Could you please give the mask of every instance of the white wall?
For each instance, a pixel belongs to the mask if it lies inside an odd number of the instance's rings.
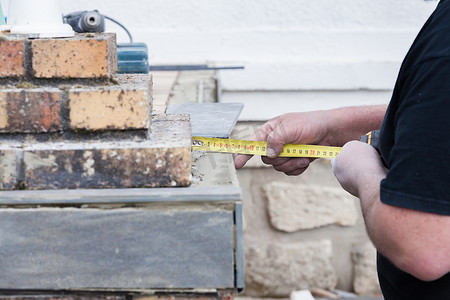
[[[382,103],[387,102],[401,61],[419,29],[436,6],[437,1],[408,0],[216,0],[60,0],[63,12],[98,9],[102,13],[118,20],[128,27],[136,41],[145,42],[149,45],[151,64],[212,62],[243,64],[247,68],[243,71],[222,71],[223,102],[242,101],[248,105],[243,113],[243,119],[263,120],[286,111],[359,104]],[[120,42],[127,42],[127,37],[121,29],[107,22],[109,31],[117,31]],[[6,11],[8,0],[0,0]],[[328,91],[342,91],[334,97]],[[271,94],[259,93],[272,90]],[[311,103],[311,96],[318,105]],[[372,91],[368,96],[366,90]]]

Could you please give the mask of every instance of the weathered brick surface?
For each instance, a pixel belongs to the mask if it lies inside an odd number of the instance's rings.
[[[0,40],[0,78],[9,77],[25,77],[25,69],[24,65],[25,55],[25,42],[22,40],[10,40],[6,39],[4,40]]]
[[[8,149],[8,147],[3,146],[0,150],[0,178],[1,182],[0,185],[0,189],[7,190],[14,189],[17,182],[17,168],[16,151],[12,149]]]
[[[234,292],[232,291],[223,290],[218,292],[218,298],[221,300],[233,300],[234,298]]]
[[[123,75],[119,77],[119,85],[114,85],[102,87],[88,87],[74,88],[69,91],[70,125],[73,129],[102,130],[146,129],[149,127],[151,112],[151,89],[152,83],[151,76],[147,75]]]
[[[0,90],[0,132],[13,133],[32,133],[53,132],[61,130],[60,116],[61,92],[59,89],[51,88],[43,89],[10,89]]]
[[[127,145],[131,148],[85,149],[81,145],[80,149],[72,150],[63,149],[55,150],[25,151],[24,156],[25,176],[24,187],[31,189],[89,188],[117,188],[185,186],[189,184],[188,177],[184,175],[188,166],[189,158],[186,151],[178,148],[166,149],[142,148],[138,145]]]
[[[117,62],[116,39],[115,34],[103,33],[105,34],[79,34],[72,38],[58,39],[37,39],[31,41],[32,61],[32,67],[35,78],[113,78],[117,69]]]
[[[191,172],[191,138],[190,123],[185,119],[176,119],[176,117],[161,117],[152,127],[152,133],[148,141],[143,142],[75,143],[48,143],[24,148],[23,162],[24,166],[24,187],[28,189],[94,188],[118,188],[186,186],[190,184]]]
[[[231,300],[233,299],[224,298],[220,297],[220,295],[195,294],[191,295],[173,295],[167,294],[169,295],[149,296],[137,296],[133,297],[133,300]]]

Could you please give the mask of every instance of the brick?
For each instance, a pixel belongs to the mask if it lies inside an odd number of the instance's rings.
[[[4,40],[0,40],[0,78],[11,77],[25,77],[25,69],[24,65],[25,55],[25,40],[12,40],[6,39]]]
[[[112,142],[78,143],[74,142],[58,143],[45,143],[38,145],[31,145],[24,148],[24,188],[31,189],[102,188],[166,187],[190,185],[191,171],[191,140],[190,123],[183,119],[177,119],[173,117],[161,117],[152,126],[150,139],[144,142]]]
[[[14,189],[17,183],[17,169],[16,150],[11,149],[7,146],[3,146],[0,150],[0,178],[1,182],[0,185],[0,189],[5,190],[10,190]]]
[[[37,89],[8,89],[0,91],[0,132],[7,133],[31,133],[54,132],[61,130],[60,115],[60,106],[62,94],[60,90],[55,88],[39,88]]]
[[[148,129],[149,127],[151,112],[151,89],[152,83],[151,76],[147,75],[127,75],[123,76],[119,76],[119,85],[73,88],[69,91],[70,125],[72,129],[101,130],[117,130],[140,129]]]
[[[25,177],[25,187],[29,189],[91,188],[120,188],[185,186],[189,184],[187,172],[190,167],[188,153],[178,148],[168,149],[141,148],[141,145],[128,145],[124,148],[90,149],[80,148],[72,150],[64,149],[49,149],[34,151],[25,151],[24,155]]]
[[[219,291],[218,296],[219,300],[234,300],[234,293],[233,291],[229,291],[223,290],[225,291]]]
[[[116,39],[115,34],[107,33],[91,34],[77,34],[74,38],[56,39],[37,39],[31,41],[32,61],[32,69],[36,78],[114,78],[117,68],[117,62]]]

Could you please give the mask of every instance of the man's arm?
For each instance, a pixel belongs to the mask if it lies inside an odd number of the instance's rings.
[[[380,182],[386,175],[387,171],[384,167],[376,151],[369,145],[358,142],[351,142],[345,145],[340,155],[333,160],[333,171],[344,189],[360,199],[363,214],[368,234],[377,249],[400,269],[422,280],[429,281],[437,279],[450,272],[450,217],[413,210],[384,204],[380,200]]]

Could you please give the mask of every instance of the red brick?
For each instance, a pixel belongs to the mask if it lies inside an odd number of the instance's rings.
[[[0,78],[11,77],[25,77],[25,69],[24,65],[25,55],[25,44],[24,40],[0,40]]]
[[[44,89],[8,89],[0,91],[0,132],[7,133],[32,133],[53,132],[61,130],[60,119],[60,106],[62,92],[58,89],[50,88]]]
[[[124,75],[118,76],[119,84],[107,86],[89,86],[73,88],[69,91],[70,125],[72,129],[101,130],[118,130],[141,129],[149,129],[151,114],[151,94],[152,78],[148,75],[136,75]]]
[[[65,78],[69,79],[76,78],[112,78],[116,75],[117,65],[116,39],[115,34],[99,33],[91,34],[79,34],[72,38],[56,39],[37,39],[31,41],[32,61],[32,69],[36,78]]]
[[[218,294],[218,299],[221,300],[234,300],[234,292],[232,291],[222,290],[224,291],[219,291]]]

